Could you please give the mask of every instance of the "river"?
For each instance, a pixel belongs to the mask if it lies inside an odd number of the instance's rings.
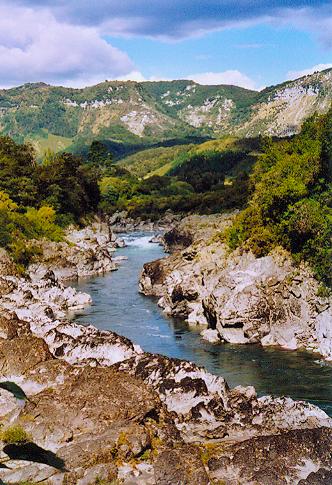
[[[169,318],[159,309],[155,298],[146,297],[138,292],[138,278],[144,263],[165,256],[162,247],[148,242],[152,235],[144,234],[124,235],[128,247],[117,250],[116,254],[128,257],[128,261],[123,261],[118,271],[102,276],[82,280],[75,286],[81,291],[89,293],[93,299],[92,305],[75,314],[75,320],[83,324],[90,323],[103,330],[111,330],[127,337],[139,345],[146,351],[192,361],[207,368],[210,372],[224,376],[230,386],[243,385],[253,385],[259,395],[289,396],[295,399],[307,400],[316,404],[332,416],[332,365],[306,352],[290,351],[273,348],[264,348],[254,345],[211,344],[200,337],[199,329],[189,328],[185,322]]]

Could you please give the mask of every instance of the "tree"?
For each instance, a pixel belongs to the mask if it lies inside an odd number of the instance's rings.
[[[98,173],[94,167],[86,166],[82,163],[81,159],[69,153],[63,153],[57,154],[53,160],[49,160],[46,165],[41,165],[38,169],[39,199],[43,205],[51,205],[58,213],[65,214],[72,214],[75,220],[77,220],[88,212],[96,211],[99,201]]]
[[[97,140],[96,140],[91,143],[88,155],[89,162],[96,166],[100,168],[105,172],[112,166],[113,162],[112,155],[105,144]]]
[[[20,205],[25,206],[30,205],[36,202],[37,191],[38,193],[35,177],[36,161],[34,151],[31,145],[27,144],[20,145],[15,143],[10,137],[0,137],[0,189],[6,192],[10,197],[14,201]]]
[[[267,143],[264,148],[264,153],[260,156],[251,176],[253,191],[248,207],[238,215],[228,234],[228,242],[232,248],[242,245],[245,249],[249,249],[259,256],[265,255],[276,246],[281,245],[292,253],[296,261],[305,260],[311,264],[318,277],[331,286],[332,262],[331,240],[332,232],[331,184],[329,185],[332,150],[332,110],[326,116],[314,116],[305,122],[300,134],[291,139]]]

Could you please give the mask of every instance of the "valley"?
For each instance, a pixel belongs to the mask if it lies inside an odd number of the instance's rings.
[[[0,137],[0,363],[3,370],[0,385],[3,458],[9,466],[0,469],[0,478],[9,484],[82,485],[100,484],[151,485],[238,483],[267,485],[304,484],[331,477],[331,363],[332,356],[331,247],[332,114],[328,86],[330,70],[319,74],[327,85],[321,89],[314,75],[259,93],[231,87],[206,87],[187,82],[153,83],[113,82],[78,91],[35,84],[12,89],[1,119],[4,135]]]
[[[0,485],[332,485],[332,0],[241,0],[123,1],[51,0],[0,0]]]

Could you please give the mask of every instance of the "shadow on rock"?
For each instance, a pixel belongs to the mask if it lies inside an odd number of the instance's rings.
[[[3,389],[11,393],[18,399],[22,400],[26,400],[28,399],[25,393],[22,388],[15,383],[10,381],[2,381],[4,382],[0,382],[0,389]]]
[[[65,467],[65,463],[63,459],[59,458],[56,454],[48,450],[46,450],[31,442],[30,442],[19,445],[15,444],[10,444],[6,445],[3,449],[4,453],[6,453],[10,459],[15,460],[22,460],[29,461],[37,463],[45,464],[62,471],[68,471]]]

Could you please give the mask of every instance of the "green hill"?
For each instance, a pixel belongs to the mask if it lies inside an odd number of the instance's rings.
[[[326,113],[332,101],[332,70],[327,70],[257,92],[234,86],[205,86],[186,80],[163,82],[106,81],[95,86],[79,89],[51,86],[43,83],[27,84],[14,88],[0,90],[0,134],[8,134],[18,141],[32,140],[39,152],[51,147],[85,153],[92,140],[96,139],[107,142],[117,158],[158,144],[168,146],[172,139],[172,145],[184,144],[185,140],[205,137],[210,138],[219,138],[226,135],[253,137],[263,133],[280,136],[297,133],[304,120],[315,112]]]

